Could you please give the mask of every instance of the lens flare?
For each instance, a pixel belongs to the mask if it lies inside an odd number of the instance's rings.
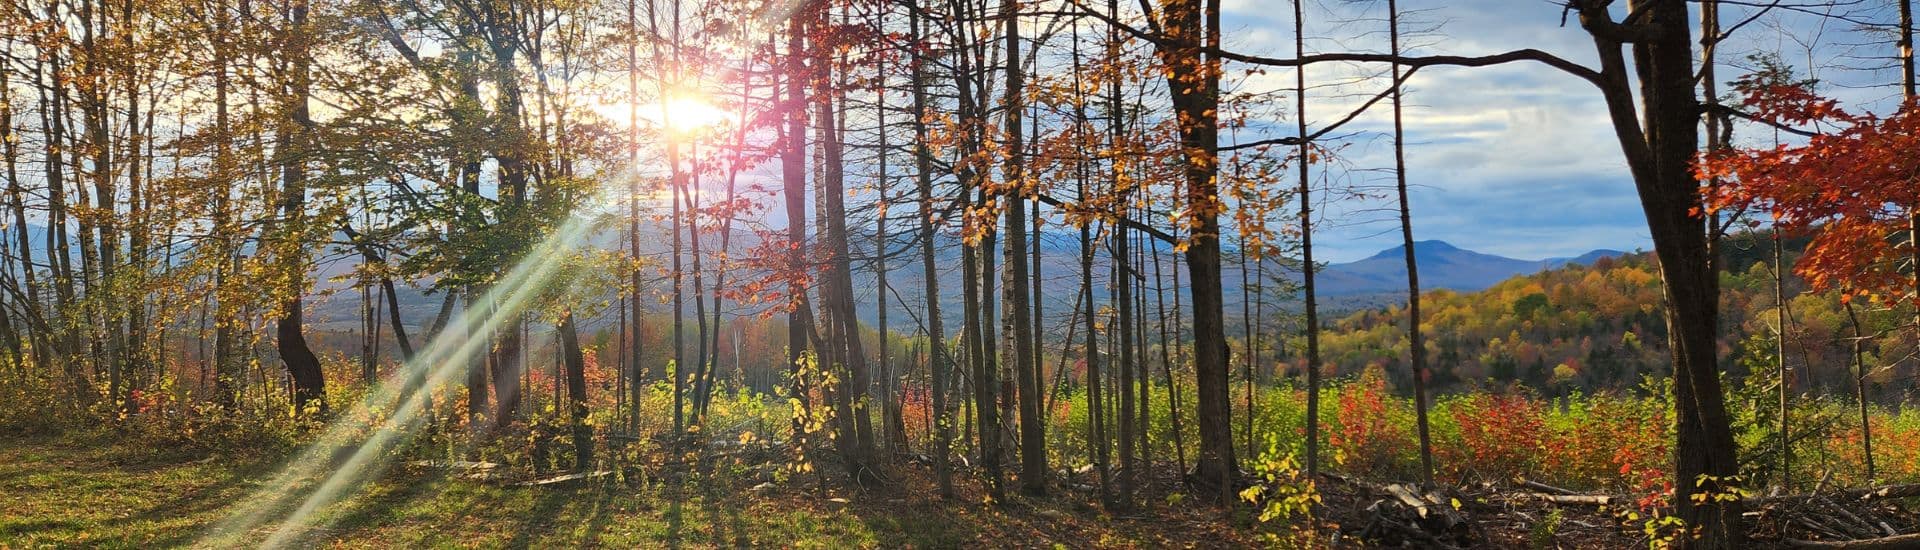
[[[680,134],[692,134],[718,127],[733,120],[733,114],[696,97],[676,97],[663,104],[664,118],[669,129]]]
[[[508,321],[519,317],[556,279],[557,271],[568,262],[559,261],[585,243],[595,224],[591,216],[572,216],[525,256],[475,303],[496,305],[490,308],[466,308],[410,361],[353,408],[328,425],[319,437],[206,533],[196,546],[228,547],[252,544],[249,540],[260,540],[259,547],[278,548],[293,545],[304,532],[323,527],[332,520],[316,517],[316,513],[350,495],[385,469],[399,445],[418,433],[432,390],[465,373],[468,366],[488,345],[487,339],[470,337],[475,334],[489,334]],[[277,519],[278,523],[264,540],[256,539],[256,532]],[[385,415],[376,425],[368,421]],[[282,512],[297,501],[297,508]]]

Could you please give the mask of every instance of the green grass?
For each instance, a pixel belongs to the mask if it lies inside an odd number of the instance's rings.
[[[783,486],[764,495],[746,489],[756,482],[739,476],[690,474],[682,481],[629,485],[617,482],[590,483],[568,488],[527,488],[451,478],[432,471],[395,467],[351,497],[318,512],[320,527],[308,530],[295,547],[327,546],[408,548],[587,547],[725,547],[758,546],[813,548],[897,547],[946,548],[1009,544],[1149,547],[1230,544],[1246,535],[1216,519],[1162,516],[1127,519],[1104,516],[1073,495],[1001,506],[981,505],[978,496],[964,496],[956,503],[935,502],[923,479],[910,478],[899,486],[855,494],[839,488],[827,497],[845,497],[845,503],[822,498],[811,487]],[[132,449],[98,435],[57,437],[0,436],[0,548],[68,547],[143,548],[191,546],[279,467],[275,458],[228,458]],[[258,543],[274,526],[268,526],[241,539]],[[1212,534],[1187,538],[1196,523]]]

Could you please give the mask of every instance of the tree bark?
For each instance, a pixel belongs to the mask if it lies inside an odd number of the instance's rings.
[[[1201,0],[1163,0],[1161,26],[1168,40],[1156,50],[1169,69],[1168,80],[1182,148],[1183,192],[1188,204],[1189,232],[1186,254],[1191,286],[1195,356],[1194,363],[1198,401],[1196,415],[1201,447],[1194,474],[1204,487],[1211,487],[1222,502],[1230,502],[1235,494],[1231,480],[1238,470],[1232,443],[1228,349],[1225,334],[1218,214],[1221,209],[1217,188],[1219,57],[1204,54],[1208,31],[1202,19],[1212,22],[1217,6],[1210,5],[1203,11]]]
[[[293,69],[288,96],[290,119],[276,148],[283,179],[282,211],[285,225],[281,231],[288,241],[282,244],[284,253],[289,256],[281,261],[288,279],[295,282],[291,290],[294,294],[285,301],[276,324],[277,348],[293,382],[293,403],[297,412],[303,412],[316,401],[322,414],[327,410],[324,375],[318,358],[311,349],[304,336],[302,295],[306,288],[307,258],[299,238],[305,228],[306,170],[303,158],[312,152],[312,121],[309,115],[310,77],[308,73],[311,61],[308,46],[312,36],[308,23],[308,5],[306,0],[291,0],[288,23],[292,28],[292,43],[289,53]]]
[[[1421,479],[1426,484],[1433,484],[1433,462],[1428,413],[1426,356],[1421,325],[1421,293],[1411,218],[1406,171],[1400,63],[1393,63],[1391,73],[1396,187],[1402,238],[1408,282],[1408,342],[1416,410],[1416,421],[1420,447]],[[1388,0],[1391,54],[1400,56],[1400,38],[1399,15],[1396,0]]]
[[[950,386],[951,370],[954,363],[948,349],[941,306],[934,243],[937,233],[934,217],[932,152],[928,148],[926,71],[923,49],[915,46],[912,51],[911,64],[913,102],[912,106],[917,187],[919,201],[921,266],[925,300],[926,334],[930,348],[929,352],[931,419],[934,425],[933,458],[940,497],[950,500],[955,496],[952,480],[950,443],[953,438],[953,426],[947,392]],[[920,10],[909,10],[911,38],[916,46],[923,41]]]
[[[1035,339],[1033,325],[1029,247],[1025,192],[1023,121],[1023,82],[1018,5],[1014,0],[1003,0],[1001,17],[1005,28],[1005,92],[1002,108],[1005,119],[1006,158],[1002,169],[1006,182],[1004,211],[1006,236],[1005,246],[1008,280],[1003,287],[1011,320],[1012,346],[1008,354],[1017,382],[1021,447],[1021,492],[1031,496],[1045,495],[1047,488],[1047,462],[1041,404],[1041,382],[1034,357]]]

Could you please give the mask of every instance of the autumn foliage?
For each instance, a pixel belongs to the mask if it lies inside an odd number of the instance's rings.
[[[1812,135],[1800,143],[1712,152],[1702,157],[1696,171],[1706,186],[1708,208],[1767,211],[1776,227],[1789,231],[1813,231],[1813,240],[1794,268],[1817,290],[1841,288],[1855,295],[1871,295],[1884,302],[1920,303],[1910,266],[1915,254],[1914,219],[1920,198],[1920,104],[1911,101],[1892,114],[1857,113],[1842,107],[1838,101],[1815,93],[1812,81],[1795,80],[1782,69],[1761,70],[1734,83],[1743,105],[1756,119],[1778,127],[1810,128]]]

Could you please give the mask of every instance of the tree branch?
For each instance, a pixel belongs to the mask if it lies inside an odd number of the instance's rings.
[[[1311,142],[1355,119],[1360,115],[1404,85],[1419,68],[1414,66],[1402,74],[1400,79],[1387,89],[1374,96],[1339,120],[1304,137],[1290,136],[1246,143],[1239,143],[1218,147],[1217,151],[1228,151],[1277,145],[1296,146],[1304,142]]]
[[[1805,130],[1774,121],[1764,119],[1749,113],[1718,103],[1709,103],[1705,105],[1709,111],[1732,116],[1771,127],[1785,132],[1804,137],[1815,137],[1822,134],[1817,132]]]
[[[1363,62],[1396,63],[1410,67],[1443,66],[1481,67],[1523,61],[1531,61],[1544,64],[1585,80],[1597,86],[1603,86],[1604,78],[1600,72],[1544,51],[1529,48],[1482,56],[1435,55],[1431,56],[1405,56],[1369,53],[1327,53],[1285,58],[1238,53],[1211,46],[1197,46],[1198,50],[1227,60],[1256,65],[1280,67],[1301,67],[1317,63],[1340,62]],[[1086,16],[1098,19],[1135,37],[1160,45],[1166,44],[1171,40],[1157,33],[1141,30],[1111,16],[1085,7],[1080,0],[1069,0],[1079,11],[1055,12],[1063,15]]]

